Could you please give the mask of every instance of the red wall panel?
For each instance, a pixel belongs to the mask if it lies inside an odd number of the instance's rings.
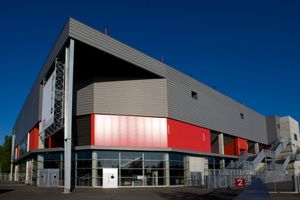
[[[15,160],[19,158],[20,154],[20,148],[18,144],[17,144],[15,148]]]
[[[242,151],[248,151],[248,143],[246,139],[238,138],[233,139],[231,142],[230,142],[224,145],[224,153],[228,155],[232,155],[239,156]]]
[[[167,120],[163,118],[144,117],[128,116],[106,115],[101,115],[95,114],[92,119],[91,141],[92,145],[107,146],[137,147],[148,147],[167,148]]]
[[[236,152],[237,150],[237,155],[241,155],[239,154],[243,151],[248,151],[248,143],[246,139],[238,138],[235,139],[237,144],[237,148]]]
[[[202,152],[211,152],[210,137],[210,131],[211,130],[200,127],[185,123],[170,119],[168,119],[168,147],[187,150]]]
[[[91,145],[95,145],[95,114],[91,114]]]
[[[34,127],[29,133],[29,151],[32,150],[37,150],[38,148],[39,134],[39,132],[38,128]]]
[[[236,144],[235,140],[232,140],[232,141],[226,144],[224,144],[224,153],[227,155],[237,155],[236,150]]]

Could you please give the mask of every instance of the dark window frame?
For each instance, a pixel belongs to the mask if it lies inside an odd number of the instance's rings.
[[[196,100],[198,100],[198,93],[192,90],[191,93],[191,97]]]

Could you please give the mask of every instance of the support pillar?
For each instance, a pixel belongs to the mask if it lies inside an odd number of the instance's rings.
[[[19,181],[19,166],[17,165],[15,165],[14,174],[14,181],[17,182]]]
[[[254,150],[255,154],[259,154],[259,143],[255,143],[254,148]]]
[[[25,176],[25,183],[28,184],[29,184],[29,167],[30,163],[29,162],[31,161],[27,160],[26,163]]]
[[[14,166],[13,161],[14,163],[15,149],[15,133],[13,133],[12,137],[11,152],[11,156],[10,171],[9,180],[12,181],[13,181]]]
[[[219,161],[220,169],[224,169],[225,167],[225,159],[223,158]]]
[[[218,140],[219,150],[219,154],[222,154],[223,156],[224,152],[224,137],[223,133],[220,133],[218,136]]]
[[[96,187],[98,186],[97,181],[98,174],[97,167],[97,153],[98,152],[94,151],[92,153],[92,187]]]
[[[31,159],[29,160],[27,160],[26,163],[26,176],[25,183],[28,184],[32,184],[32,180],[33,168],[33,160]]]
[[[43,156],[39,154],[37,157],[37,167],[38,171],[39,169],[43,169],[44,167],[44,160]]]
[[[68,47],[66,47],[65,52],[65,83],[64,116],[64,169],[64,193],[70,193],[71,189],[71,169],[72,159],[71,155],[72,151],[72,111],[73,89],[73,72],[74,64],[73,66],[74,60],[74,40],[70,38],[70,43]]]
[[[166,153],[165,156],[166,156],[165,161],[166,164],[165,169],[165,174],[166,186],[170,186],[170,172],[169,157],[169,153]]]
[[[44,140],[43,142],[44,135],[44,131],[40,131],[42,130],[42,122],[40,122],[39,125],[39,136],[38,145],[38,149],[44,149]]]

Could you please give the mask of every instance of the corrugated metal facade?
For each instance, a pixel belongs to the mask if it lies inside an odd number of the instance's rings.
[[[109,114],[118,114],[140,116],[146,116],[167,117],[167,106],[166,79],[150,79],[148,80],[138,80],[122,81],[104,82],[100,82],[94,83],[94,113]]]
[[[243,138],[256,141],[263,143],[267,143],[267,137],[265,117],[233,100],[226,96],[199,82],[192,79],[173,69],[169,68],[167,70],[168,113],[169,117],[211,129]],[[198,99],[193,99],[191,96],[191,90],[197,93]],[[243,113],[244,119],[240,118]]]
[[[92,113],[111,114],[121,114],[147,116],[168,117],[199,126],[230,134],[239,137],[263,143],[268,143],[266,123],[265,117],[201,83],[192,79],[160,62],[101,33],[71,18],[62,32],[48,58],[20,114],[15,126],[17,137],[20,141],[21,136],[25,135],[40,119],[41,114],[39,84],[49,69],[55,58],[67,40],[68,36],[131,63],[148,71],[165,78],[156,79],[102,82],[97,82],[89,84],[76,90],[76,115],[83,115]],[[191,98],[191,91],[198,93],[198,100]],[[244,119],[241,119],[240,113],[244,114]],[[76,50],[76,40],[75,42],[75,52]]]
[[[61,50],[67,40],[69,33],[69,20],[65,25],[60,34],[58,38],[50,52],[31,90],[26,100],[18,117],[14,126],[13,131],[16,136],[16,143],[20,142],[26,135],[34,126],[38,122],[41,120],[41,113],[42,91],[40,85],[46,74],[49,70],[53,63],[54,63],[55,59]]]

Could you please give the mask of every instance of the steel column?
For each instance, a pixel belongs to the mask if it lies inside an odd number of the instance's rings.
[[[12,181],[13,181],[13,172],[14,174],[13,170],[14,166],[13,162],[14,164],[15,149],[15,130],[12,136],[11,152],[11,158],[10,169],[10,173],[9,180]]]
[[[223,133],[220,133],[218,136],[218,140],[219,150],[219,154],[222,154],[223,156],[224,152],[224,137]]]
[[[71,167],[72,159],[71,155],[72,151],[72,111],[73,89],[73,72],[74,64],[73,66],[74,58],[74,40],[70,39],[70,43],[68,47],[66,47],[65,54],[65,92],[64,103],[65,101],[64,108],[64,193],[70,193],[71,189]]]

